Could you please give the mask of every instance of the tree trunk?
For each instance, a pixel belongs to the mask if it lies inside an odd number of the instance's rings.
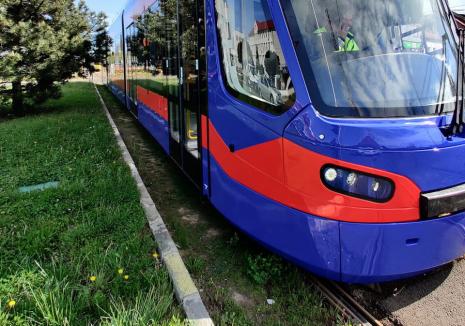
[[[13,114],[18,115],[23,115],[24,113],[24,102],[22,88],[21,81],[16,81],[12,82],[12,104]]]

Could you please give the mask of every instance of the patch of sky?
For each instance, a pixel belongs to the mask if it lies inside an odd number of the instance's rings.
[[[235,27],[236,31],[243,33],[249,33],[251,32],[256,21],[265,21],[271,19],[271,15],[268,10],[268,6],[266,0],[226,0],[227,5],[230,10],[230,12],[234,12],[234,17]]]

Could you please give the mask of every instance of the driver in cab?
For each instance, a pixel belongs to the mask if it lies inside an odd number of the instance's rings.
[[[352,16],[346,15],[342,17],[339,25],[336,29],[333,22],[332,24],[329,15],[328,18],[327,24],[329,28],[325,27],[321,27],[315,30],[313,33],[320,36],[330,37],[333,44],[336,52],[350,52],[359,51],[360,49],[356,41],[355,36],[351,31],[353,20]],[[332,29],[333,31],[332,33],[328,32]]]

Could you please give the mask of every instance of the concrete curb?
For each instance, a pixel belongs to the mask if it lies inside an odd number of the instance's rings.
[[[157,243],[161,257],[168,271],[174,286],[175,293],[185,312],[188,320],[191,325],[200,326],[210,326],[214,325],[208,313],[197,289],[192,279],[183,262],[178,250],[167,229],[166,226],[142,180],[135,164],[126,146],[116,125],[113,120],[103,99],[95,84],[94,85],[95,89],[103,108],[112,128],[125,161],[129,167],[132,175],[137,184],[140,195],[140,202],[144,210],[153,234]]]

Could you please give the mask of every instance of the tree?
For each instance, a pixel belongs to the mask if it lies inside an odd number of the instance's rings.
[[[82,72],[85,68],[92,69],[93,58],[90,54],[92,50],[92,15],[82,0],[77,4],[72,0],[0,0],[0,82],[11,82],[11,89],[6,91],[6,95],[11,96],[13,112],[17,114],[23,113],[25,100],[30,100],[36,103],[41,103],[50,98],[56,98],[60,96],[60,85],[77,73]]]
[[[172,40],[177,34],[177,0],[160,0],[150,7],[143,16],[135,17],[135,29],[128,33],[126,37],[127,50],[130,52],[132,58],[137,59],[137,65],[143,67],[145,72],[151,66],[155,66],[161,70],[163,66],[162,62],[163,56],[169,52],[168,48],[173,48]],[[165,37],[168,33],[171,37]]]
[[[148,13],[144,20],[141,16],[136,18],[136,28],[130,33],[126,36],[126,40],[127,48],[128,52],[130,52],[132,57],[137,61],[137,65],[144,66],[144,70],[148,70],[147,69],[148,62],[150,58],[150,53],[148,45],[149,40],[146,36],[146,30],[145,21],[151,16]]]
[[[100,13],[95,16],[95,22],[92,29],[94,31],[93,46],[93,62],[102,64],[106,69],[108,66],[108,56],[111,50],[113,42],[107,31],[108,25],[107,21],[107,17],[104,13]]]

